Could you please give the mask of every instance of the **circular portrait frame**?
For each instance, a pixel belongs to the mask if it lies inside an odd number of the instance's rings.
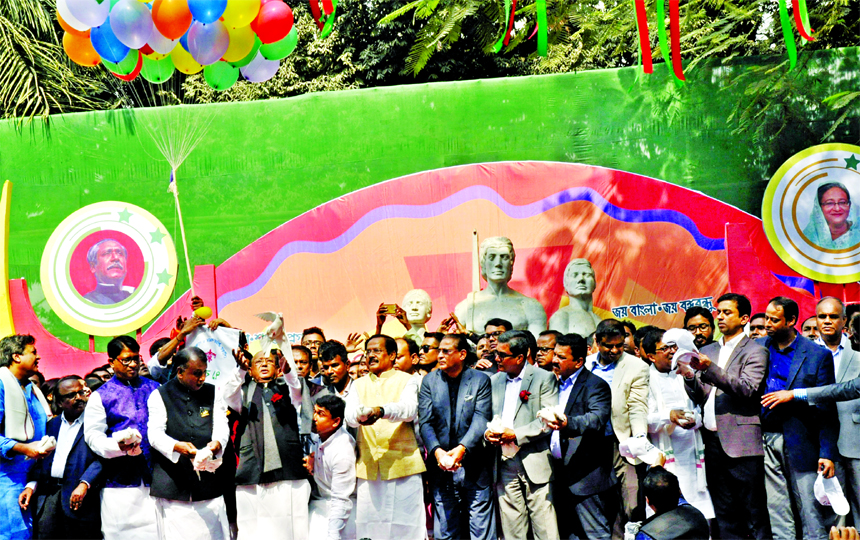
[[[155,318],[169,301],[174,288],[177,274],[177,256],[172,238],[158,219],[142,208],[123,202],[107,201],[89,205],[71,214],[60,223],[49,238],[41,260],[41,282],[46,299],[53,310],[66,324],[84,333],[100,336],[113,336],[137,330]],[[115,282],[104,286],[91,276],[107,274]],[[82,293],[84,282],[98,284],[97,288],[87,293]]]
[[[791,268],[806,277],[825,283],[846,283],[860,281],[860,170],[860,147],[847,144],[833,143],[811,147],[793,156],[783,164],[768,183],[762,203],[762,219],[766,235],[775,252]]]

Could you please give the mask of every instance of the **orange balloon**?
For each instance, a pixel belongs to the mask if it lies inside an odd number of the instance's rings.
[[[101,61],[100,57],[93,47],[89,38],[67,32],[63,35],[63,48],[70,59],[77,64],[87,67],[92,67],[98,65]]]
[[[57,12],[58,21],[61,26],[65,32],[76,35],[82,37],[89,38],[90,34],[90,28],[85,31],[80,31],[75,29],[71,26],[60,16],[59,12]]]
[[[163,36],[169,39],[173,40],[181,38],[190,27],[192,22],[192,15],[188,6],[187,0],[155,0],[152,7],[152,17],[154,25]]]

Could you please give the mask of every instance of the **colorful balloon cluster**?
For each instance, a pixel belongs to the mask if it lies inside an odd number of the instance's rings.
[[[296,48],[297,36],[292,10],[281,0],[155,0],[150,3],[144,0],[57,0],[58,19],[65,32],[63,39],[64,50],[71,60],[83,66],[95,66],[102,62],[115,77],[129,82],[140,76],[152,83],[159,84],[169,81],[175,69],[189,75],[202,71],[209,86],[218,91],[228,90],[241,76],[252,82],[264,82],[277,73],[281,61]]]

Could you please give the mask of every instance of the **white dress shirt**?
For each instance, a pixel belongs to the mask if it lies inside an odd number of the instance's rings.
[[[739,343],[746,335],[741,331],[737,336],[726,342],[724,336],[720,340],[720,350],[717,364],[722,370],[726,366],[734,350]],[[705,428],[711,431],[717,431],[717,427],[715,415],[715,398],[716,386],[712,386],[705,404],[703,423]]]
[[[160,392],[156,390],[151,393],[147,403],[149,412],[147,428],[147,434],[151,447],[158,451],[174,463],[178,462],[181,453],[174,450],[176,442],[189,442],[187,441],[178,441],[166,434],[168,418],[166,409]],[[226,413],[226,405],[223,398],[216,395],[213,410],[213,423],[211,441],[218,441],[222,449],[213,457],[217,457],[223,452],[230,434]]]
[[[356,493],[356,469],[355,440],[342,426],[324,442],[314,435],[314,476],[321,498],[328,500],[328,525],[326,536],[327,540],[339,540],[353,510]]]
[[[226,378],[221,389],[221,397],[224,401],[226,406],[238,412],[242,412],[242,394],[241,389],[246,377],[247,371],[239,367],[237,367],[232,374]],[[289,372],[280,376],[280,382],[286,383],[289,388],[291,402],[296,410],[298,416],[300,417],[301,413],[302,397],[302,386],[294,369]]]
[[[508,428],[514,429],[515,415],[517,408],[523,378],[526,374],[528,369],[536,369],[530,364],[526,363],[519,375],[513,379],[506,375],[506,381],[505,396],[502,414],[502,426]]]
[[[61,422],[51,469],[51,475],[53,478],[62,479],[68,456],[83,424],[83,414],[79,415],[73,422],[69,423],[63,412],[60,422]]]
[[[565,380],[560,385],[559,404],[563,405],[566,409],[566,407],[570,394],[578,376],[584,367],[582,366]],[[552,456],[559,459],[562,458],[561,452],[560,433],[557,429],[552,432],[550,443],[550,448]]]
[[[826,344],[820,336],[814,342],[824,347],[831,351],[833,357],[834,367],[834,373],[839,374],[840,363],[842,354],[845,349],[851,347],[850,338],[842,332],[840,342],[835,351],[826,345]]]

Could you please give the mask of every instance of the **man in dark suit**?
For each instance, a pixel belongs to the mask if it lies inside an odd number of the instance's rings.
[[[466,537],[460,530],[460,509],[468,509],[469,536],[473,540],[489,540],[497,538],[492,477],[492,451],[484,446],[483,435],[492,412],[491,383],[488,375],[464,366],[469,349],[467,337],[460,334],[448,334],[440,342],[437,370],[424,376],[418,398],[420,432],[429,456],[427,461],[428,475],[433,494],[434,516],[434,535],[437,540],[452,540]]]
[[[557,338],[552,364],[560,382],[559,404],[564,405],[564,419],[547,423],[554,431],[550,437],[550,448],[555,475],[554,484],[554,503],[557,508],[572,509],[576,514],[557,513],[559,533],[562,538],[610,539],[620,500],[613,464],[613,435],[606,436],[606,425],[610,418],[611,392],[609,385],[584,367],[588,347],[585,339],[577,334],[567,334]]]
[[[813,406],[800,402],[792,402],[777,407],[762,409],[761,418],[764,437],[767,498],[772,530],[776,538],[827,538],[829,527],[835,523],[835,515],[831,508],[819,504],[813,495],[813,487],[819,470],[828,478],[835,474],[834,460],[838,459],[837,441],[839,429],[835,406],[819,403]],[[800,336],[793,327],[798,318],[798,306],[794,301],[785,297],[776,297],[769,302],[766,311],[766,327],[768,335],[763,344],[769,349],[770,361],[766,383],[767,392],[824,386],[834,383],[833,357],[830,351]],[[793,515],[791,507],[796,507],[798,516]]]
[[[552,476],[549,448],[549,435],[544,429],[543,423],[537,416],[537,412],[546,407],[555,407],[558,403],[558,384],[554,375],[526,362],[530,343],[521,330],[512,330],[499,335],[496,353],[501,371],[491,378],[493,415],[501,417],[501,430],[488,429],[484,436],[488,442],[502,448],[496,454],[496,491],[499,500],[502,534],[506,538],[526,538],[530,527],[536,540],[549,540],[558,538],[558,531],[550,484]],[[507,449],[515,449],[516,453],[507,459],[500,459]]]
[[[760,419],[760,404],[768,363],[768,350],[745,335],[743,330],[751,315],[751,305],[746,296],[727,292],[717,300],[717,323],[723,338],[702,349],[700,358],[692,360],[691,365],[697,372],[684,374],[688,396],[703,409],[703,427],[701,431],[705,448],[706,477],[716,516],[715,538],[769,538],[771,532],[764,483],[764,452]]]
[[[93,539],[101,538],[99,482],[102,469],[101,463],[86,443],[83,436],[83,414],[89,394],[79,376],[73,375],[59,379],[55,395],[62,414],[51,419],[47,425],[46,434],[57,439],[56,451],[44,458],[30,472],[30,482],[21,497],[22,507],[32,507],[34,526],[34,538]]]

